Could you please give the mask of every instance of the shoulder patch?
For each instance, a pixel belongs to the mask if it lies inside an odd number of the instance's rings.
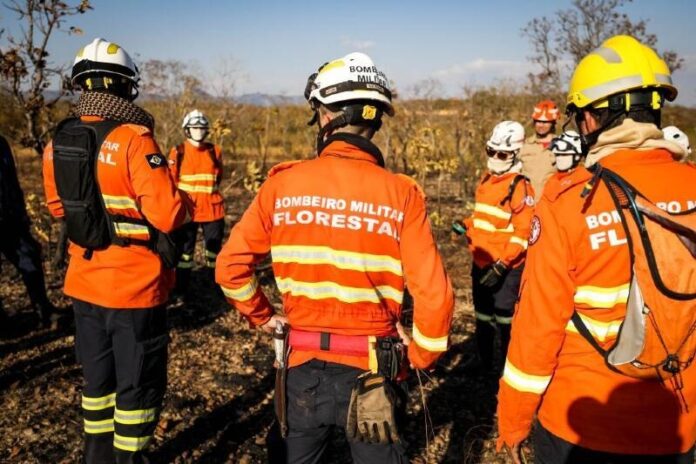
[[[406,174],[400,173],[395,173],[396,176],[403,179],[407,180],[411,185],[415,186],[418,192],[421,196],[424,201],[426,201],[427,197],[423,188],[419,185],[417,181],[410,176]]]
[[[268,176],[269,178],[283,171],[291,168],[301,163],[305,162],[305,160],[292,160],[290,161],[282,162],[273,166],[268,172]]]
[[[159,154],[151,154],[145,156],[149,166],[153,169],[159,168],[167,166],[167,162],[163,155]]]
[[[124,126],[129,128],[130,129],[138,135],[142,135],[151,134],[152,131],[148,128],[148,127],[136,124],[128,123],[129,124],[124,124]]]
[[[528,242],[530,246],[534,245],[538,240],[541,234],[541,222],[538,216],[534,215],[531,221],[530,234]]]

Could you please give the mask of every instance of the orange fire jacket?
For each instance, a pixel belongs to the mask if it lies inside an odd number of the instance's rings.
[[[465,219],[469,248],[472,253],[474,262],[477,266],[482,268],[500,259],[506,266],[516,268],[523,264],[527,245],[527,241],[534,204],[534,193],[530,183],[526,180],[522,180],[517,183],[510,197],[510,190],[516,174],[508,173],[498,176],[488,173],[483,176],[476,190],[474,210],[472,216]],[[509,199],[501,204],[507,198]]]
[[[149,129],[143,126],[125,123],[113,130],[106,138],[100,150],[97,174],[103,201],[109,213],[140,219],[145,219],[158,230],[167,233],[179,226],[186,220],[188,213],[185,205],[171,178],[163,156]],[[109,308],[148,308],[165,303],[174,281],[173,271],[164,268],[158,255],[145,246],[133,245],[124,247],[112,245],[105,249],[94,251],[90,259],[84,257],[84,249],[71,242],[69,248],[70,259],[65,279],[65,295]],[[43,166],[44,186],[48,208],[54,217],[63,217],[64,213],[55,183],[53,165],[53,147],[50,143],[44,151]],[[147,226],[115,222],[117,236],[125,238],[150,239]],[[160,164],[148,162],[148,155],[158,155],[162,160]],[[98,117],[82,117],[83,121],[99,121]]]
[[[219,146],[203,142],[198,148],[187,140],[180,145],[183,149],[184,156],[179,164],[178,159],[178,147],[173,147],[169,154],[169,161],[171,174],[179,190],[191,198],[194,207],[192,218],[194,222],[209,222],[224,218],[224,201],[219,189],[223,173],[222,153]],[[215,162],[213,161],[210,151],[211,147],[215,155]]]
[[[379,151],[363,137],[349,136],[329,143],[318,158],[303,162],[288,163],[275,169],[230,235],[217,260],[216,279],[230,302],[254,325],[264,324],[271,318],[273,310],[254,278],[254,264],[270,252],[277,286],[282,294],[284,309],[292,329],[348,335],[384,336],[395,334],[395,323],[400,319],[405,280],[415,302],[412,344],[409,348],[409,359],[414,366],[424,368],[432,365],[448,347],[448,337],[453,311],[453,292],[434,241],[427,216],[424,195],[413,180],[390,172],[379,166],[370,151]],[[369,369],[369,359],[322,351],[295,351],[290,354],[289,366],[295,366],[314,358]]]
[[[570,319],[576,309],[596,339],[606,349],[614,343],[625,314],[630,275],[630,259],[624,230],[605,184],[597,185],[590,202],[580,196],[592,174],[581,166],[569,175],[553,177],[547,185],[534,217],[526,266],[522,281],[520,300],[512,322],[512,337],[500,386],[498,411],[500,435],[498,444],[513,445],[528,435],[535,413],[543,426],[553,434],[569,442],[598,451],[634,454],[672,454],[688,450],[696,440],[696,366],[692,365],[683,372],[683,395],[689,405],[689,412],[681,411],[678,397],[668,383],[642,381],[619,374],[607,368],[603,359],[577,331]],[[601,161],[602,165],[617,172],[661,208],[684,211],[696,207],[696,169],[674,161],[666,150],[641,151],[619,150]]]

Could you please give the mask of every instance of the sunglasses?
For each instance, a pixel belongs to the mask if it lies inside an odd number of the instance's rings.
[[[489,147],[486,147],[486,153],[489,158],[496,158],[502,161],[506,161],[515,157],[517,153],[515,152],[501,151],[493,149]]]

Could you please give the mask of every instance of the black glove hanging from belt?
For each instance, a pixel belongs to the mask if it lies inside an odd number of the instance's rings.
[[[499,284],[504,277],[508,270],[508,267],[501,261],[499,260],[494,263],[486,268],[484,270],[483,276],[480,278],[479,283],[484,286],[491,288]]]

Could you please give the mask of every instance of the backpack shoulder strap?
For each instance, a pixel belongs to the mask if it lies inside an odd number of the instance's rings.
[[[581,317],[579,313],[575,310],[572,315],[571,320],[580,335],[588,341],[591,345],[602,357],[606,357],[607,351],[602,348],[592,334],[585,324]]]
[[[523,181],[530,181],[527,177],[521,174],[516,174],[509,186],[507,195],[498,203],[502,206],[511,201],[518,184]]]
[[[217,154],[215,149],[215,145],[212,143],[207,143],[207,150],[212,161],[216,169],[219,169],[219,161],[217,158]]]

